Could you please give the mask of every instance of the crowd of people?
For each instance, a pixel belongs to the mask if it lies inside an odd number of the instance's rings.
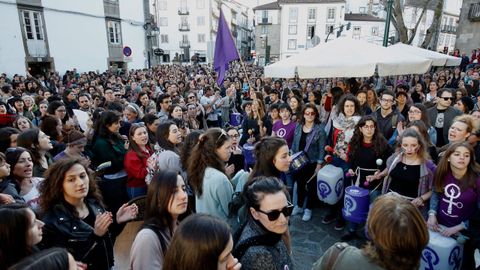
[[[476,161],[480,156],[480,66],[434,68],[428,74],[387,77],[315,79],[273,79],[264,77],[262,68],[233,61],[222,85],[217,84],[210,65],[165,65],[143,70],[92,72],[67,71],[62,77],[57,71],[37,76],[0,74],[0,269],[110,269],[114,268],[113,244],[127,222],[140,219],[144,221],[131,247],[130,269],[294,269],[288,219],[293,215],[301,215],[302,222],[312,222],[313,210],[325,204],[317,197],[316,174],[328,164],[341,168],[345,176],[345,186],[356,185],[369,191],[372,205],[366,225],[369,242],[361,249],[337,243],[313,265],[313,269],[350,269],[361,266],[377,269],[418,269],[422,249],[428,244],[428,230],[440,232],[444,237],[465,238],[462,269],[475,269],[474,250],[479,247],[480,168]],[[346,221],[342,215],[343,199],[325,207],[322,224],[334,223],[334,230],[345,230],[342,241],[365,237],[359,231],[363,224]],[[135,202],[143,200],[141,210]]]

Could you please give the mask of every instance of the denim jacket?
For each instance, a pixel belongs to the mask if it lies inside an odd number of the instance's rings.
[[[323,124],[314,124],[312,130],[306,138],[307,142],[311,136],[314,136],[313,140],[312,140],[307,152],[306,153],[309,159],[309,163],[314,163],[323,164],[325,155],[325,140],[326,142],[325,125]],[[294,136],[292,147],[292,153],[296,153],[305,150],[303,149],[299,149],[301,134],[302,136],[302,125],[298,123],[295,129]]]

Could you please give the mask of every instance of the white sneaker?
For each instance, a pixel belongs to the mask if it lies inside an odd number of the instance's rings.
[[[292,212],[292,215],[296,215],[301,214],[303,213],[303,209],[297,206],[295,206]]]
[[[312,210],[308,209],[305,209],[302,219],[302,220],[306,222],[310,220],[312,216]]]

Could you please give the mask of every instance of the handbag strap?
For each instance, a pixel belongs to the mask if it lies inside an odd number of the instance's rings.
[[[338,258],[338,257],[343,250],[349,246],[347,243],[342,243],[344,242],[335,244],[335,247],[328,258],[325,269],[329,269],[327,270],[333,269],[333,267],[335,264]]]

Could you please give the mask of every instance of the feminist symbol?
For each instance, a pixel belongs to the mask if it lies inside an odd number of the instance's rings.
[[[448,199],[444,198],[442,199],[443,201],[448,203],[447,213],[450,215],[452,214],[452,205],[456,205],[455,206],[460,209],[463,208],[463,203],[459,202],[454,202],[454,199],[456,199],[460,197],[461,193],[460,188],[456,185],[452,183],[448,184],[445,188],[445,197],[449,198]]]
[[[319,180],[317,184],[318,189],[318,193],[324,200],[332,191],[329,185],[325,181]]]
[[[454,266],[453,270],[458,270],[460,267],[462,259],[460,248],[459,246],[456,246],[451,252],[448,259],[449,265],[453,265]]]
[[[351,216],[353,211],[355,211],[357,207],[357,203],[356,202],[350,195],[346,194],[345,196],[345,200],[344,202],[345,206],[344,208],[345,212],[345,216]]]
[[[280,128],[276,133],[278,137],[282,138],[285,137],[286,133],[286,132],[285,128]]]
[[[422,260],[429,264],[428,265],[424,270],[435,270],[434,266],[438,264],[439,262],[439,257],[435,251],[429,247],[428,246],[423,250],[422,255]]]
[[[342,193],[343,189],[343,179],[339,179],[335,186],[335,190],[337,197],[340,197]]]

